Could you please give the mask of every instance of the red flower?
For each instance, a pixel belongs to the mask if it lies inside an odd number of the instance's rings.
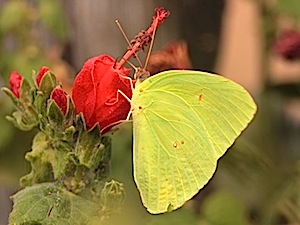
[[[291,30],[289,31],[285,31],[279,38],[276,42],[273,47],[274,52],[279,55],[288,60],[291,60],[300,59],[300,33],[296,31]]]
[[[23,78],[22,77],[18,72],[15,71],[11,73],[10,76],[9,83],[10,81],[10,89],[17,98],[20,98],[20,88],[22,81]]]
[[[130,110],[130,104],[126,98],[117,91],[119,90],[125,94],[130,99],[132,95],[130,80],[131,79],[127,77],[130,71],[129,69],[123,67],[119,69],[114,68],[116,61],[108,55],[101,55],[87,60],[82,69],[77,76],[74,82],[72,92],[72,97],[77,113],[83,113],[84,118],[88,128],[92,127],[97,123],[99,123],[102,134],[108,131],[113,126],[122,120],[125,120]]]
[[[49,70],[49,68],[45,66],[41,67],[37,76],[36,77],[36,82],[39,88],[40,85],[40,81],[41,83],[42,78]]]
[[[52,91],[51,96],[50,98],[54,100],[61,110],[64,115],[66,114],[67,110],[68,103],[68,99],[66,94],[62,89],[57,87],[58,88],[56,88]]]
[[[90,128],[99,123],[102,135],[111,129],[110,128],[124,120],[125,120],[130,110],[130,103],[119,91],[126,95],[130,99],[132,96],[131,83],[131,79],[127,77],[131,71],[123,66],[131,56],[136,56],[137,51],[142,50],[150,43],[153,34],[158,26],[169,16],[169,12],[162,8],[158,8],[152,22],[151,26],[145,31],[140,32],[131,43],[131,45],[119,63],[108,55],[102,55],[89,59],[84,65],[82,69],[77,76],[74,83],[72,91],[72,97],[77,113],[83,113],[83,114],[87,127]]]

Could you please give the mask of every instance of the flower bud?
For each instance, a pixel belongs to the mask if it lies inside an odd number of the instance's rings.
[[[123,67],[119,69],[114,68],[116,61],[108,55],[101,55],[90,59],[86,62],[74,81],[72,92],[72,97],[77,113],[82,113],[88,129],[92,128],[97,122],[100,126],[101,134],[103,134],[120,121],[125,120],[130,110],[130,104],[128,100],[117,91],[120,91],[125,94],[128,98],[131,98],[132,94],[130,79],[128,76],[130,70]]]
[[[112,210],[117,209],[124,204],[125,198],[125,191],[123,183],[121,183],[117,181],[112,180],[110,181],[105,183],[105,185],[102,190],[101,195],[101,201],[103,206],[105,210]]]
[[[60,88],[58,87],[54,89],[51,94],[50,98],[54,100],[55,102],[61,110],[64,116],[66,114],[68,106],[68,101],[67,94]]]
[[[18,72],[15,71],[11,73],[10,76],[9,83],[10,81],[10,89],[17,98],[20,98],[20,89],[23,78],[22,77]]]
[[[48,67],[44,66],[42,67],[41,67],[36,77],[36,82],[38,87],[39,87],[42,79],[45,74],[49,71],[50,71]]]

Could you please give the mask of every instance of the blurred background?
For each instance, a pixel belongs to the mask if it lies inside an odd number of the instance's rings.
[[[65,90],[70,92],[73,80],[87,58],[102,54],[108,54],[116,58],[121,57],[126,50],[127,45],[115,23],[115,18],[120,21],[130,40],[141,30],[149,26],[156,7],[163,6],[171,12],[171,16],[158,29],[154,46],[154,53],[161,54],[173,43],[181,43],[183,55],[178,58],[187,63],[187,68],[219,73],[243,85],[254,97],[258,105],[258,111],[254,121],[219,162],[218,168],[213,178],[205,188],[182,208],[174,212],[163,215],[153,216],[147,213],[142,205],[132,177],[132,137],[130,125],[123,126],[113,139],[113,153],[111,178],[124,182],[126,191],[126,201],[124,207],[113,215],[107,224],[131,224],[164,225],[170,224],[213,225],[255,225],[300,224],[300,0],[150,0],[146,1],[130,0],[84,0],[0,0],[0,86],[8,86],[8,78],[11,71],[18,71],[25,77],[31,77],[33,70],[38,71],[41,66],[46,65],[59,77]],[[5,225],[12,206],[9,196],[19,189],[19,178],[30,170],[29,165],[24,158],[25,153],[30,150],[31,143],[34,132],[23,132],[17,130],[4,119],[13,109],[7,97],[0,93],[0,225]],[[179,57],[174,53],[171,57]]]

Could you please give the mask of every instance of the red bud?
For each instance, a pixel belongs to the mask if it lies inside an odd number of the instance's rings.
[[[10,89],[17,98],[21,97],[20,96],[20,88],[22,81],[23,78],[22,77],[18,72],[15,71],[11,73],[10,76],[9,83],[10,81]]]
[[[84,118],[88,128],[92,127],[97,123],[99,123],[102,134],[108,131],[113,126],[120,122],[121,120],[125,120],[130,110],[130,104],[126,98],[117,91],[119,90],[125,94],[130,99],[132,95],[130,80],[131,79],[127,77],[130,71],[129,69],[123,67],[119,69],[115,69],[115,60],[107,55],[101,55],[87,60],[82,69],[77,76],[74,82],[72,92],[72,97],[77,113],[83,113]]]
[[[51,99],[53,99],[59,107],[63,113],[65,115],[67,111],[68,101],[67,94],[60,88],[56,88],[52,91],[51,95]]]
[[[41,80],[44,75],[49,71],[49,68],[45,66],[44,66],[42,67],[41,67],[37,76],[36,77],[36,82],[39,88]]]

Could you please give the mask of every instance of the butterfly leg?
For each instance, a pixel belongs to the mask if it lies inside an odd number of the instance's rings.
[[[119,94],[120,94],[130,103],[131,103],[131,99],[122,91],[119,88],[117,91],[116,100],[113,102],[106,102],[106,104],[111,105],[116,104],[119,100]],[[129,77],[125,77],[125,76],[122,78],[129,79],[131,90],[133,94],[133,92],[134,89],[132,79]],[[129,120],[132,112],[131,109],[130,110],[126,118],[127,122]]]
[[[130,104],[131,100],[125,93],[118,89],[117,94],[117,98],[116,102],[118,102],[119,96],[120,93]]]
[[[132,110],[130,108],[130,112],[129,110],[128,114],[126,118],[126,121],[129,121],[130,119],[131,113],[132,115]]]
[[[113,101],[106,101],[105,104],[108,105],[112,105],[116,104],[119,100],[119,94],[120,94],[129,102],[131,102],[131,99],[123,92],[119,89],[117,90],[116,99]],[[133,88],[134,90],[132,79],[129,77],[125,77],[125,76],[122,78],[129,79],[131,90],[133,94]]]
[[[130,97],[129,99],[127,95],[126,97],[126,94],[120,90],[118,90],[118,94],[119,92],[127,101],[128,99],[128,102],[132,102],[131,101]],[[126,120],[129,120],[130,117],[132,112],[131,109],[130,110],[126,118]],[[118,99],[118,95],[117,96],[117,101]]]

